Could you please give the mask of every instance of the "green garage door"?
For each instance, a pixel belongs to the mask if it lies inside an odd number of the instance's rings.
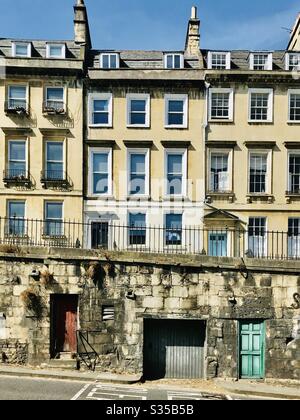
[[[260,321],[250,320],[252,321],[246,321],[240,322],[240,378],[249,378],[264,379],[264,363],[265,333],[264,322]]]
[[[190,379],[203,378],[204,374],[204,351],[206,323],[202,321],[176,320],[159,320],[145,319],[144,324],[144,377],[147,379],[154,379],[169,378],[178,379],[185,378]]]

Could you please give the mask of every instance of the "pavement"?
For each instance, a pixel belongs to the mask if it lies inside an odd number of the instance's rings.
[[[137,375],[121,375],[115,374],[84,371],[73,371],[48,369],[41,369],[37,368],[20,366],[0,365],[0,376],[4,376],[51,379],[91,383],[107,383],[123,385],[146,385],[158,389],[164,387],[172,390],[179,387],[183,390],[191,393],[195,392],[208,393],[211,395],[222,395],[228,399],[234,399],[238,396],[240,398],[245,397],[269,399],[277,399],[300,400],[300,382],[295,381],[283,383],[279,381],[270,383],[262,381],[248,381],[244,380],[236,381],[219,379],[212,381],[196,380],[192,381],[188,380],[164,380],[151,382],[141,383],[141,376]]]

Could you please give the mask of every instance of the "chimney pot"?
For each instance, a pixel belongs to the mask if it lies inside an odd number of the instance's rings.
[[[191,12],[191,19],[197,19],[197,7],[195,6],[193,6]]]

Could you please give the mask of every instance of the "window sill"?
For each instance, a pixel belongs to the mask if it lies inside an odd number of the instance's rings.
[[[209,119],[209,121],[207,121],[211,124],[215,124],[213,123],[220,124],[233,124],[234,122],[234,120],[232,119]]]
[[[287,124],[290,125],[299,125],[300,124],[300,120],[295,120],[297,121],[287,121]]]
[[[187,130],[188,128],[188,126],[184,125],[165,125],[164,128],[167,129],[176,129]]]
[[[180,202],[190,201],[190,199],[186,196],[164,196],[163,199],[163,201]]]
[[[268,194],[264,193],[265,194],[249,194],[246,196],[248,205],[254,201],[259,201],[257,200],[266,201],[270,204],[272,204],[274,201],[274,197],[272,194]]]
[[[206,199],[208,204],[212,202],[215,198],[215,200],[221,199],[222,200],[227,199],[229,203],[233,203],[234,202],[235,194],[234,192],[229,192],[223,191],[225,192],[208,192],[206,195]]]
[[[257,120],[259,121],[253,120],[248,120],[248,124],[253,125],[262,125],[266,124],[269,125],[274,124],[273,119],[272,121],[268,120]]]
[[[91,124],[90,124],[89,127],[90,128],[113,128],[112,124],[108,125]]]
[[[101,195],[91,194],[86,198],[88,199],[92,199],[96,200],[95,199],[104,201],[113,200],[116,198],[112,195]]]
[[[139,195],[133,196],[135,195],[128,195],[126,198],[127,201],[149,201],[151,200],[151,196],[147,195],[142,195],[144,196]]]
[[[298,193],[288,192],[287,191],[285,195],[286,199],[286,203],[289,204],[294,200],[295,201],[299,201],[300,199],[300,192]]]
[[[127,125],[127,129],[149,129],[151,128],[150,125]]]

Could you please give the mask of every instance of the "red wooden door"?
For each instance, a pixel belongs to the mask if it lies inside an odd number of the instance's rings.
[[[56,353],[65,352],[69,352],[76,353],[77,349],[76,331],[77,329],[77,318],[78,296],[72,295],[53,295],[54,302],[54,306],[53,310],[54,314],[54,331],[55,351]]]

